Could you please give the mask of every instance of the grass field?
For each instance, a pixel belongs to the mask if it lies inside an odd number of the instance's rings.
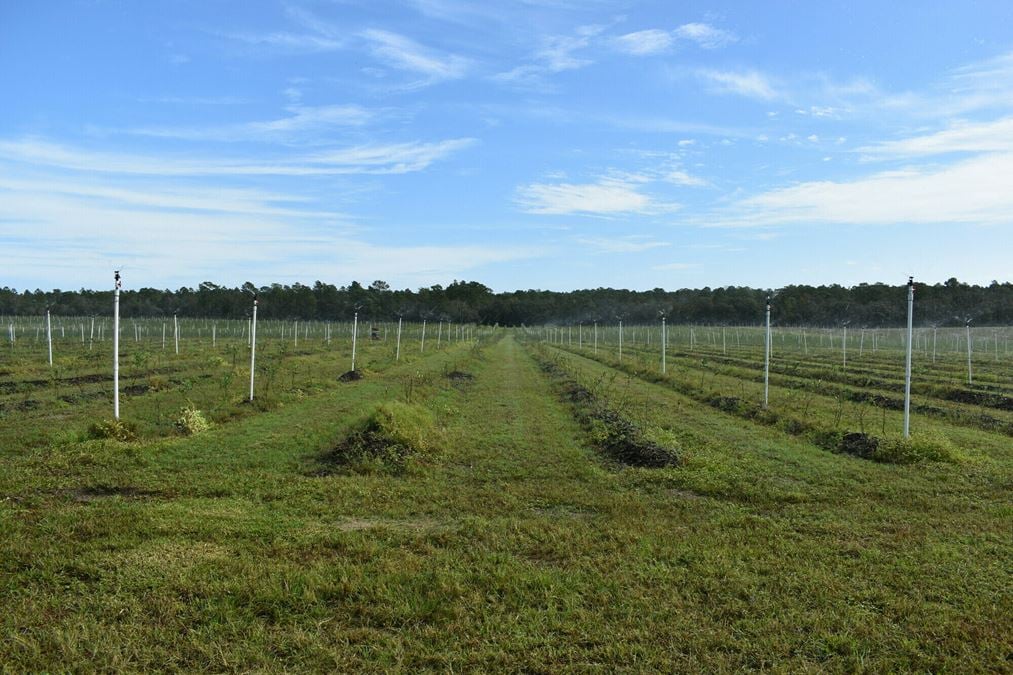
[[[0,358],[0,666],[11,671],[104,670],[567,670],[1005,671],[1013,665],[1013,421],[1010,361],[998,341],[994,360],[976,356],[975,384],[966,386],[966,363],[951,346],[932,364],[923,348],[918,353],[912,427],[917,444],[900,441],[901,353],[889,338],[843,365],[832,347],[775,348],[769,408],[762,408],[762,348],[754,338],[724,345],[705,331],[669,349],[665,375],[647,331],[624,346],[623,359],[604,330],[597,352],[584,334],[476,328],[422,349],[414,326],[395,361],[393,338],[359,341],[361,380],[339,381],[350,366],[350,343],[308,332],[300,342],[269,332],[258,349],[258,394],[253,405],[244,402],[249,356],[241,330],[224,334],[214,349],[204,331],[188,339],[178,356],[148,331],[148,342],[125,343],[123,417],[136,425],[137,441],[94,438],[89,425],[110,415],[107,343],[67,345],[50,370],[38,342]],[[195,436],[181,435],[177,417],[186,406],[201,410],[213,425]]]

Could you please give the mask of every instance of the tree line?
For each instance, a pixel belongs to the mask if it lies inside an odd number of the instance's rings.
[[[663,312],[671,323],[746,325],[762,323],[766,296],[772,295],[772,316],[779,325],[858,326],[900,326],[906,323],[906,287],[875,283],[850,287],[794,285],[772,291],[746,287],[635,291],[607,288],[570,291],[526,290],[498,293],[475,281],[462,281],[410,290],[395,290],[382,280],[364,286],[356,281],[341,287],[319,281],[311,286],[303,284],[256,286],[248,282],[235,289],[204,281],[195,288],[122,290],[121,313],[129,317],[179,316],[197,317],[242,318],[249,313],[254,292],[259,296],[259,316],[267,319],[348,320],[356,311],[363,320],[390,320],[402,315],[408,321],[445,320],[507,326],[602,322],[648,323],[659,320]],[[916,321],[918,325],[955,326],[970,317],[976,325],[1008,325],[1013,323],[1013,284],[994,281],[988,286],[969,285],[952,278],[941,284],[916,285]],[[23,291],[5,287],[0,290],[0,315],[39,315],[49,308],[55,315],[100,316],[112,314],[112,291],[81,290]]]

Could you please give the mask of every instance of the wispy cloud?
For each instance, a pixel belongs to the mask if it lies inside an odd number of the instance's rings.
[[[992,225],[1013,225],[1013,190],[1009,189],[1009,176],[1013,175],[1013,153],[982,155],[944,167],[913,167],[901,170],[880,172],[850,181],[812,181],[769,191],[738,201],[728,208],[708,216],[707,224],[721,226],[743,226],[828,223],[862,225],[885,224],[931,224],[958,223]]]
[[[364,125],[373,118],[373,112],[356,105],[345,105],[309,106],[293,105],[286,108],[290,115],[273,120],[248,122],[221,126],[193,127],[140,127],[127,130],[129,134],[165,138],[198,141],[274,141],[287,139],[302,133],[337,127],[352,127]]]
[[[706,81],[715,92],[722,93],[729,93],[767,101],[777,99],[779,95],[773,84],[767,76],[757,70],[735,71],[725,71],[706,69],[697,70],[697,75]]]
[[[642,56],[662,53],[668,51],[674,42],[674,38],[671,32],[657,29],[650,29],[624,34],[613,39],[612,44],[618,50],[631,55]]]
[[[737,36],[729,31],[717,28],[705,23],[686,23],[673,30],[649,29],[628,33],[611,39],[612,46],[619,51],[636,56],[654,55],[669,51],[680,41],[689,41],[704,49],[716,49],[738,41]]]
[[[468,60],[455,54],[446,54],[427,48],[404,36],[387,30],[371,29],[359,33],[370,44],[373,55],[391,67],[424,76],[427,82],[435,82],[460,78],[467,72]]]
[[[494,79],[502,82],[525,85],[543,85],[545,75],[582,68],[593,63],[592,59],[579,53],[591,46],[593,39],[604,31],[606,27],[599,25],[579,26],[573,34],[545,36],[541,38],[541,47],[533,54],[533,62],[518,66],[508,71],[497,74]]]
[[[658,248],[669,247],[670,243],[655,240],[648,235],[629,235],[620,237],[578,237],[575,241],[594,250],[599,253],[617,254],[622,253],[636,253]]]
[[[172,176],[233,175],[259,175],[292,176],[357,174],[399,174],[423,170],[435,162],[473,144],[473,139],[463,138],[428,143],[418,142],[367,145],[318,151],[314,153],[276,158],[247,158],[225,159],[183,156],[154,157],[111,153],[87,150],[32,139],[0,140],[0,158],[39,165],[93,172]]]
[[[709,185],[708,181],[696,176],[689,174],[682,170],[674,170],[667,173],[664,177],[664,181],[677,185],[689,187],[701,187]]]
[[[529,213],[551,215],[582,214],[655,213],[677,209],[676,205],[659,203],[640,191],[640,184],[644,181],[603,178],[597,182],[584,184],[558,183],[553,184],[539,183],[530,184],[519,189],[517,201],[521,208]]]
[[[712,49],[722,47],[737,41],[737,36],[729,31],[717,28],[705,23],[688,23],[678,27],[674,32],[676,37],[696,42],[701,48]]]
[[[942,131],[898,140],[886,141],[860,147],[857,152],[863,153],[870,158],[887,159],[965,152],[1013,152],[1013,116],[992,121],[977,123],[959,122]]]

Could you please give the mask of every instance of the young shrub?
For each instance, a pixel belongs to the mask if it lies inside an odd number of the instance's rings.
[[[93,422],[88,429],[88,437],[95,439],[111,439],[123,442],[137,441],[136,426],[132,423],[121,420],[109,419]]]
[[[438,449],[440,436],[433,413],[425,408],[396,401],[391,401],[380,405],[356,424],[346,438],[324,457],[325,462],[355,473],[398,473],[404,470],[410,459],[431,455]]]
[[[208,430],[211,426],[211,424],[200,410],[191,405],[187,405],[181,409],[178,417],[173,421],[177,431],[183,435],[194,435]]]
[[[937,461],[955,463],[959,461],[959,452],[946,437],[937,434],[924,432],[913,434],[908,438],[896,437],[881,438],[875,453],[871,458],[876,461],[903,464],[907,464],[922,461]]]

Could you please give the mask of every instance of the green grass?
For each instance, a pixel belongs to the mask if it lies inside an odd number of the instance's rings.
[[[1010,525],[1013,509],[1009,437],[925,418],[963,454],[960,462],[879,463],[827,452],[802,439],[706,406],[663,383],[648,381],[577,354],[551,350],[575,378],[588,382],[652,438],[679,446],[679,466],[657,469],[623,467],[594,449],[592,440],[513,332],[485,334],[477,346],[461,342],[396,362],[378,351],[361,382],[337,383],[342,368],[322,349],[291,357],[302,373],[286,384],[279,375],[272,405],[218,418],[208,431],[184,437],[159,423],[150,396],[170,395],[174,414],[183,400],[173,389],[134,400],[129,412],[141,418],[141,440],[128,444],[42,429],[21,444],[5,429],[0,437],[0,666],[10,671],[139,670],[491,671],[649,670],[699,672],[763,669],[786,671],[982,671],[1007,669],[1013,644]],[[391,430],[432,424],[440,443],[401,471],[320,472],[321,459],[382,410]],[[6,417],[20,428],[54,424],[43,408]],[[88,407],[63,409],[73,429],[87,421]],[[453,371],[468,372],[474,379],[446,377]],[[202,408],[215,402],[208,388]]]

